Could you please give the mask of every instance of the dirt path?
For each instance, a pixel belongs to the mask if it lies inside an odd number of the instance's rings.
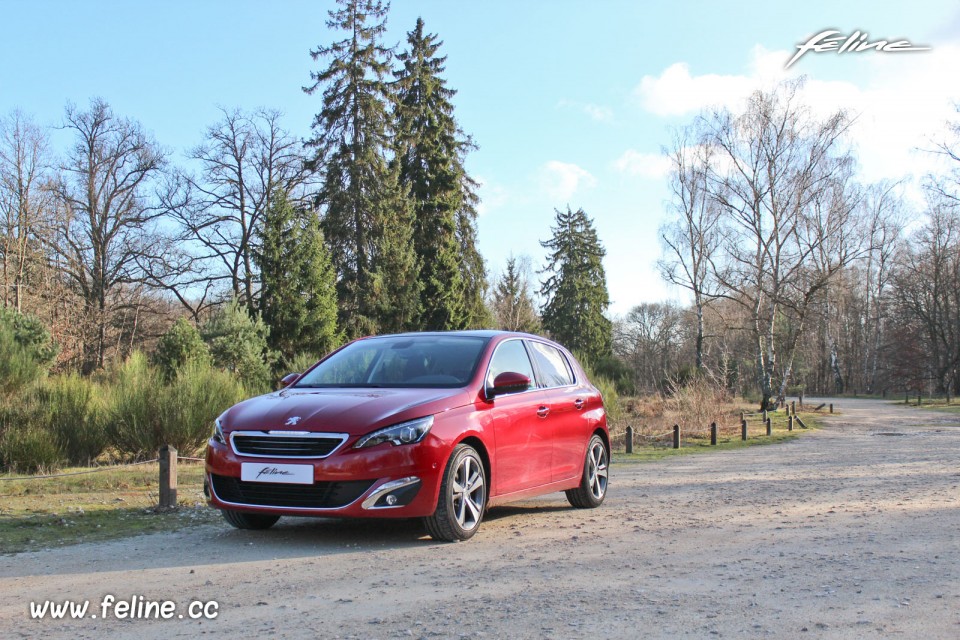
[[[244,532],[213,525],[108,543],[0,557],[0,638],[192,637],[449,638],[632,638],[644,637],[959,638],[960,624],[960,416],[904,408],[875,401],[843,400],[827,428],[787,444],[613,467],[608,501],[597,511],[568,509],[562,494],[492,511],[473,541],[438,545],[424,538],[418,524],[285,519],[269,532]],[[97,614],[103,595],[177,601],[182,612],[190,600],[217,600],[221,606],[216,620],[30,620],[30,601],[88,599]]]

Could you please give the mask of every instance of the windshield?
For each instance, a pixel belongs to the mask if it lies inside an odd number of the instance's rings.
[[[366,339],[355,342],[332,355],[307,373],[295,384],[293,388],[360,387],[456,388],[466,385],[471,378],[488,338],[460,336],[424,335],[420,336],[391,336]]]

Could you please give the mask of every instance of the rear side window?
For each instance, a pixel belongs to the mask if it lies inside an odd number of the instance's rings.
[[[494,379],[501,373],[508,372],[520,373],[529,377],[532,382],[535,378],[531,363],[521,340],[509,340],[498,346],[489,366],[486,382],[486,387],[492,387]]]
[[[570,366],[563,354],[553,347],[544,343],[534,342],[529,342],[533,357],[542,375],[541,387],[555,387],[573,385],[574,379]]]

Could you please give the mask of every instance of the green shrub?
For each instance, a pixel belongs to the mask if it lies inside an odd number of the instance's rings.
[[[12,329],[8,326],[0,323],[0,395],[10,395],[18,393],[43,375],[44,369],[29,348],[20,343],[16,338]]]
[[[152,358],[153,363],[158,367],[165,379],[172,380],[183,365],[192,362],[211,362],[210,349],[203,340],[197,328],[185,318],[181,316],[159,340]]]
[[[212,432],[214,421],[223,411],[246,397],[246,392],[241,383],[230,373],[215,369],[206,363],[190,362],[182,367],[174,381],[163,390],[159,408],[161,424],[157,440],[152,443],[155,451],[163,444],[172,444],[182,453],[193,453],[203,445]]]
[[[4,469],[13,473],[30,474],[57,469],[65,459],[64,453],[54,437],[46,429],[28,424],[11,426],[5,430],[0,438],[0,461]]]
[[[164,388],[162,377],[156,368],[150,366],[145,356],[139,352],[134,352],[122,363],[110,372],[111,385],[104,425],[107,440],[122,453],[136,457],[152,457],[156,452],[161,430],[160,404]]]
[[[46,430],[56,438],[68,461],[72,464],[88,464],[102,453],[108,443],[104,426],[104,410],[103,391],[99,385],[74,373],[69,375],[55,377],[45,382],[39,389],[40,400],[43,410],[43,422]]]

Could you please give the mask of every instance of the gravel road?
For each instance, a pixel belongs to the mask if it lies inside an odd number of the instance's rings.
[[[246,532],[210,525],[110,542],[0,557],[0,638],[192,638],[197,636],[323,638],[640,638],[649,637],[903,638],[960,639],[960,416],[865,400],[841,400],[826,428],[785,444],[612,467],[608,501],[598,510],[571,510],[561,494],[492,510],[474,539],[462,544],[436,544],[425,537],[417,523],[286,519],[267,532]],[[219,602],[216,620],[118,620],[99,616],[103,595],[175,601],[183,613],[191,600]],[[31,620],[28,603],[66,599],[92,602],[86,620]]]

